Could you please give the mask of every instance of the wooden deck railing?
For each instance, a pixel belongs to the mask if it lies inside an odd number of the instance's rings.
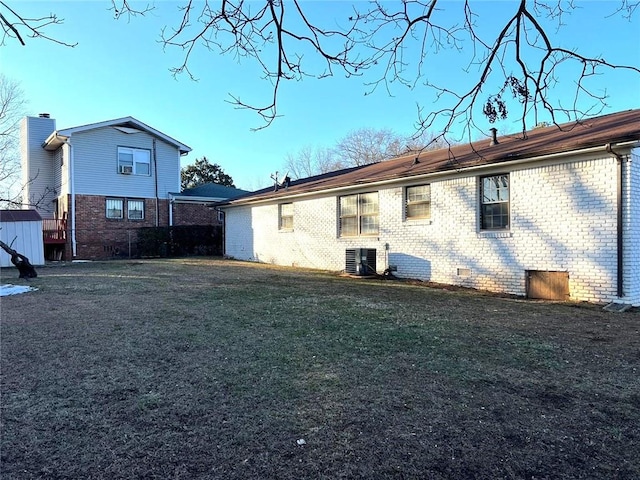
[[[66,233],[67,221],[63,219],[43,219],[43,238],[45,244],[49,243],[66,243]]]

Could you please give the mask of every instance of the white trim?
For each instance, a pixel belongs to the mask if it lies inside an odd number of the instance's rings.
[[[145,131],[169,144],[174,146],[179,149],[181,156],[193,150],[190,147],[130,116],[117,119],[111,120],[80,126],[55,131],[50,134],[43,144],[43,147],[48,150],[54,150],[60,146],[70,136],[75,133],[106,127],[114,127],[121,130],[124,129],[130,130],[124,133],[133,133],[131,127],[124,126],[121,124],[129,123],[134,125],[141,131]]]
[[[227,197],[217,197],[197,196],[175,195],[169,194],[172,195],[174,203],[200,203],[209,204],[216,203],[229,200]]]

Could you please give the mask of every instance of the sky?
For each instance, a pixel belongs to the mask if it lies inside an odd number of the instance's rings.
[[[25,38],[26,47],[9,38],[0,49],[0,72],[19,83],[28,101],[28,114],[49,113],[60,129],[131,116],[193,148],[182,162],[183,167],[204,156],[221,167],[240,189],[253,190],[273,184],[270,175],[285,170],[286,158],[307,147],[330,148],[351,131],[361,128],[390,129],[402,135],[414,134],[419,104],[425,113],[451,106],[451,98],[439,97],[419,81],[413,89],[396,83],[370,91],[371,76],[346,78],[340,71],[328,78],[285,82],[281,87],[278,103],[279,117],[269,127],[254,131],[264,123],[255,112],[239,109],[229,102],[231,93],[247,102],[262,104],[270,102],[271,85],[255,62],[196,47],[188,65],[196,80],[184,75],[173,76],[170,69],[182,64],[182,50],[163,46],[159,40],[163,27],[176,27],[182,17],[177,7],[184,2],[165,1],[131,2],[135,7],[154,6],[144,17],[114,19],[109,2],[97,0],[81,1],[18,1],[8,3],[25,17],[38,17],[54,13],[65,22],[48,27],[45,33],[61,41],[78,45],[69,47],[40,38]],[[565,26],[549,28],[554,43],[587,56],[603,56],[608,62],[640,66],[640,10],[630,21],[615,13],[619,1],[577,1],[578,9],[564,18]],[[427,59],[424,78],[457,91],[477,80],[477,67],[467,65],[470,43],[464,43],[461,51],[443,50]],[[591,88],[608,95],[606,113],[640,107],[640,74],[622,70],[612,70],[589,78]],[[479,31],[490,38],[518,6],[511,0],[471,1],[478,14]],[[345,0],[301,1],[310,19],[332,27],[347,24],[352,2]],[[572,105],[576,81],[567,68],[561,72],[553,95],[565,105]],[[439,18],[453,25],[461,21],[463,1],[444,0]],[[514,118],[491,125],[481,117],[481,103],[473,114],[481,129],[497,126],[501,133],[517,132],[522,126]],[[312,53],[305,50],[304,63],[311,70],[321,68]],[[390,9],[394,2],[386,1]]]

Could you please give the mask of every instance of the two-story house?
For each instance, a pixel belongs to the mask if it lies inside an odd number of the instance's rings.
[[[81,259],[108,258],[129,251],[136,238],[136,230],[142,227],[168,226],[171,218],[170,192],[180,191],[180,159],[191,150],[188,146],[132,117],[128,117],[59,130],[54,119],[47,114],[42,114],[38,117],[25,117],[21,124],[21,163],[24,189],[23,204],[28,208],[36,208],[43,219],[45,250],[48,258]]]

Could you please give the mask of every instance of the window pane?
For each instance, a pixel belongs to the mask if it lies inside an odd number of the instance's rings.
[[[133,166],[133,153],[131,152],[126,152],[120,151],[118,155],[119,166],[120,165],[129,166]]]
[[[136,175],[150,175],[150,164],[146,163],[136,163],[135,166],[135,171]]]
[[[508,228],[509,222],[509,203],[495,203],[493,204],[483,205],[482,218],[482,228],[487,229],[501,229]]]
[[[135,175],[150,175],[150,152],[147,150],[141,150],[135,149],[133,152],[135,163]]]
[[[500,202],[505,202],[509,200],[509,180],[507,175],[499,175],[501,176],[484,177],[482,183],[483,203]]]
[[[360,195],[360,214],[364,215],[369,214],[378,213],[378,193],[369,193]]]
[[[365,216],[361,217],[361,234],[366,235],[378,234],[378,216],[371,216]]]
[[[406,214],[407,218],[430,218],[430,185],[420,185],[422,186],[407,187],[406,192]]]
[[[344,216],[357,215],[357,195],[353,195],[351,196],[345,196],[340,198],[340,216]]]
[[[123,203],[122,199],[106,199],[106,218],[119,219],[123,218]]]
[[[150,163],[150,151],[148,150],[136,149],[132,151],[136,162],[145,163]]]
[[[423,186],[407,187],[407,202],[426,201],[430,201],[430,185],[421,185]]]
[[[420,203],[415,203],[407,205],[407,217],[412,218],[430,218],[430,203],[424,202]]]
[[[293,217],[289,216],[285,217],[282,217],[280,223],[280,229],[286,230],[290,230],[293,229]]]
[[[293,206],[292,202],[287,204],[281,204],[279,207],[280,211],[280,215],[279,228],[289,230],[293,229]]]
[[[281,204],[280,206],[281,212],[281,216],[292,216],[293,214],[293,206],[292,202],[287,204]]]
[[[340,219],[340,234],[343,236],[354,236],[358,235],[358,226],[357,217],[353,216],[354,217],[344,217]]]
[[[144,218],[144,202],[141,200],[128,200],[128,218],[135,220],[140,220]]]

